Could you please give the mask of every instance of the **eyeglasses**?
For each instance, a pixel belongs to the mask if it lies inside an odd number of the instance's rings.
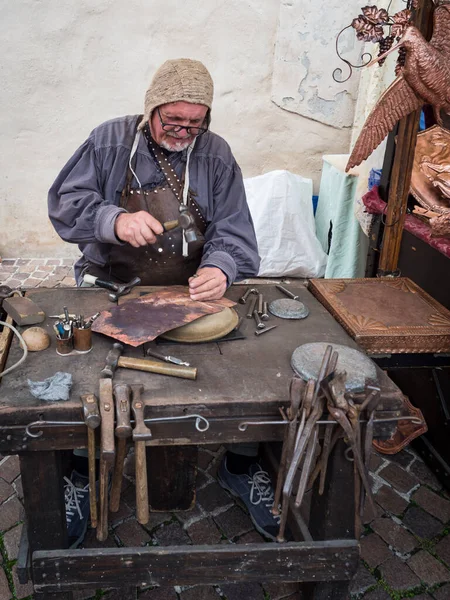
[[[195,126],[185,126],[176,124],[164,123],[162,119],[160,111],[158,106],[157,110],[160,121],[161,126],[164,131],[171,131],[177,133],[182,130],[186,130],[187,134],[197,136],[201,135],[207,132],[208,128],[201,127]]]

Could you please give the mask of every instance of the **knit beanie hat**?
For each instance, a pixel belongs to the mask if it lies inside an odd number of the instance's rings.
[[[210,74],[204,65],[199,61],[181,58],[181,59],[167,60],[156,72],[146,93],[144,108],[144,115],[138,129],[142,129],[150,118],[153,111],[156,107],[172,102],[183,101],[190,103],[204,105],[211,109],[213,97],[213,82]]]

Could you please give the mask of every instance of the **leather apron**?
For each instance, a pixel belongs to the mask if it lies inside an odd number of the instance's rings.
[[[197,241],[188,244],[187,257],[182,254],[183,232],[180,227],[158,236],[155,244],[135,248],[129,244],[112,246],[107,264],[103,268],[90,263],[84,272],[113,281],[126,282],[137,276],[141,278],[141,285],[187,285],[189,277],[195,274],[200,264],[205,240],[206,221],[193,197],[194,193],[189,189],[187,204],[194,219]],[[145,211],[161,222],[178,219],[184,181],[184,172],[181,182],[164,153],[152,139],[147,125],[143,133],[149,146],[149,150],[165,177],[165,183],[151,190],[140,187],[133,187],[134,173],[132,166],[136,161],[132,151],[126,179],[126,184],[121,195],[120,206],[130,213]],[[137,148],[137,133],[133,149]]]

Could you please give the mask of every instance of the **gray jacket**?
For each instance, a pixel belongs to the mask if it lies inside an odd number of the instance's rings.
[[[107,262],[111,244],[124,244],[115,237],[114,228],[115,218],[125,210],[119,207],[121,193],[124,186],[131,149],[136,129],[137,115],[107,121],[96,128],[63,168],[49,191],[48,199],[49,217],[58,234],[65,241],[78,244],[83,256],[75,266],[75,275],[79,284],[81,270],[86,260],[102,266]],[[235,160],[227,143],[220,136],[208,131],[198,139],[189,160],[190,188],[197,194],[196,200],[207,222],[206,239],[201,266],[218,266],[226,275],[229,283],[257,274],[260,262],[253,224],[246,200],[241,171]],[[151,189],[163,184],[164,178],[149,152],[145,138],[141,133],[136,155],[135,172],[144,189]],[[170,153],[169,159],[180,178],[186,159],[186,151]]]

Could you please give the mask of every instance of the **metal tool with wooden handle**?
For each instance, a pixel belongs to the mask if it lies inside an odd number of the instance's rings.
[[[131,390],[129,385],[125,384],[115,384],[114,389],[115,403],[116,423],[115,434],[118,439],[117,444],[113,476],[110,497],[110,512],[116,512],[119,510],[122,482],[124,462],[126,455],[127,438],[131,437],[132,431],[130,420],[130,398]]]
[[[99,520],[97,530],[97,539],[100,541],[105,541],[108,534],[108,481],[110,469],[114,462],[115,455],[114,438],[114,411],[112,379],[100,379],[99,400],[101,419],[101,435],[100,458],[100,491],[99,489],[100,501]]]
[[[88,439],[88,461],[89,483],[90,514],[91,518],[91,527],[97,528],[97,504],[96,483],[95,460],[95,429],[99,426],[101,421],[100,416],[97,397],[93,394],[83,394],[81,398],[83,409],[84,420],[87,427]]]
[[[197,369],[192,367],[173,365],[147,359],[131,358],[121,356],[124,348],[122,344],[116,342],[108,353],[105,366],[101,372],[101,376],[105,378],[112,378],[116,369],[119,367],[133,369],[166,375],[195,380],[197,375]]]
[[[135,462],[136,496],[136,516],[139,523],[144,524],[148,523],[149,517],[149,508],[147,478],[146,449],[145,441],[151,439],[152,435],[150,429],[146,427],[144,420],[144,411],[145,405],[141,398],[143,387],[142,385],[131,385],[133,399],[132,406],[135,422],[135,426],[133,432],[133,440],[135,443]]]

